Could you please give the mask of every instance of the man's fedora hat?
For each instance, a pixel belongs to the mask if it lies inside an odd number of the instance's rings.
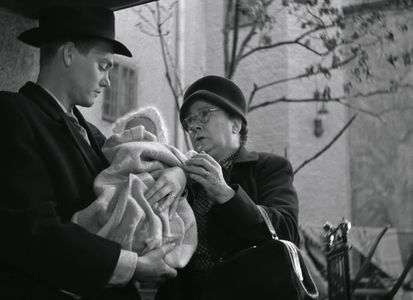
[[[247,121],[246,118],[247,110],[245,98],[240,88],[232,81],[223,77],[213,75],[209,75],[199,79],[189,86],[184,95],[183,99],[183,103],[180,110],[180,120],[182,124],[187,115],[189,109],[192,104],[193,103],[198,100],[203,100],[209,102],[222,108],[228,112],[238,115],[246,125]]]
[[[52,42],[57,40],[84,37],[98,38],[105,40],[113,45],[114,53],[130,57],[132,57],[131,52],[121,43],[115,40],[115,20],[113,11],[102,7],[76,6],[53,6],[48,8],[40,14],[39,21],[39,27],[30,29],[20,34],[19,39],[28,44],[35,47],[39,47],[48,42]]]

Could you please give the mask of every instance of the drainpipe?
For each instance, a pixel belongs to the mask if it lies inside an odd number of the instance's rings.
[[[184,88],[185,80],[185,63],[184,58],[185,50],[184,46],[185,28],[185,0],[177,0],[176,19],[176,29],[175,58],[178,77],[179,75],[181,82]],[[186,149],[185,140],[181,127],[179,119],[179,114],[177,111],[175,114],[175,145],[180,149]],[[177,100],[181,104],[182,102],[182,96]],[[179,82],[175,81],[176,87],[178,87]]]

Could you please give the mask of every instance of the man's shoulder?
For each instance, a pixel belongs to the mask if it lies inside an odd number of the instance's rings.
[[[18,92],[4,91],[0,91],[0,101],[3,109],[9,107],[9,108],[16,107],[20,107],[27,104],[27,100],[22,94]]]
[[[6,99],[19,98],[21,95],[17,92],[6,91],[2,90],[4,91],[0,91],[0,99]]]
[[[17,91],[14,91],[0,90],[0,100],[3,101],[13,101],[13,103],[16,102],[26,102],[27,98],[26,97],[22,92],[23,88],[24,89],[32,83],[28,82]]]

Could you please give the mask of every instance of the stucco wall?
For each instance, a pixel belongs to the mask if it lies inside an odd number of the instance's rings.
[[[4,9],[0,8],[0,63],[1,67],[0,78],[0,90],[4,90],[17,91],[27,80],[36,80],[38,69],[38,50],[17,40],[18,35],[25,30],[36,26],[38,23],[33,20],[19,16]]]

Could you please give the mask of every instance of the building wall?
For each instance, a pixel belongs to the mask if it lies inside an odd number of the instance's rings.
[[[349,178],[348,136],[345,132],[330,148],[315,160],[310,162],[297,172],[295,179],[297,189],[299,193],[301,223],[305,225],[320,226],[326,221],[337,223],[344,217],[351,220],[351,206]],[[328,113],[323,121],[324,133],[319,137],[314,136],[314,121],[317,111],[320,107],[319,103],[309,102],[311,103],[289,103],[289,125],[288,129],[289,141],[289,156],[295,170],[302,164],[324,148],[342,128],[348,120],[347,108],[338,104],[330,103],[326,105]],[[330,86],[332,96],[342,95],[342,71],[334,71],[329,81],[322,75],[291,81],[288,85],[288,97],[295,99],[312,98],[315,90],[323,91],[326,86]],[[304,73],[305,68],[320,61],[320,57],[299,46],[290,46],[288,54],[288,77],[293,77]],[[288,15],[288,30],[287,34],[290,39],[300,35],[301,29],[295,17]],[[329,60],[324,60],[323,65],[328,66]]]
[[[400,234],[399,242],[403,253],[407,255],[407,249],[412,249],[413,243],[413,140],[413,113],[411,88],[401,89],[394,93],[377,95],[373,97],[352,99],[351,104],[381,116],[377,117],[371,115],[361,114],[350,130],[350,152],[353,220],[356,225],[367,226],[382,226],[389,224],[398,230]],[[402,80],[409,85],[413,80],[413,69],[411,64],[404,65],[402,58],[396,62],[396,68],[391,66],[383,57],[391,53],[399,54],[413,49],[413,33],[410,29],[404,36],[397,34],[395,42],[382,48],[378,47],[373,48],[369,51],[372,71],[380,80],[373,87],[367,81],[357,87],[366,92],[373,88],[381,90],[387,89],[391,80]],[[386,14],[386,21],[390,29],[399,24],[406,24],[409,28],[413,28],[413,23],[410,10],[404,13],[398,10],[388,10]],[[399,33],[396,28],[395,33]],[[351,74],[347,75],[351,78]]]

